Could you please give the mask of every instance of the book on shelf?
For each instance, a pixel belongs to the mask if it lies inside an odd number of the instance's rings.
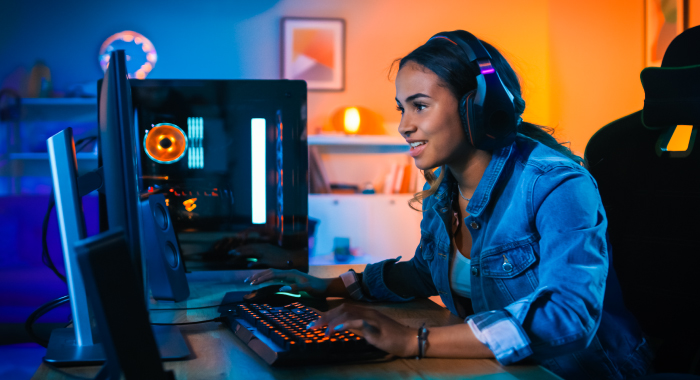
[[[394,189],[396,181],[396,177],[398,173],[399,169],[399,164],[393,163],[391,166],[389,171],[385,178],[383,189],[383,194],[390,194],[394,193]]]
[[[411,164],[407,164],[404,168],[403,176],[399,193],[408,193],[410,192],[410,188],[412,173],[415,166]]]
[[[331,189],[327,174],[317,150],[315,146],[309,146],[308,153],[309,151],[309,193],[331,193]]]
[[[394,179],[393,192],[394,193],[401,193],[403,181],[405,173],[406,167],[405,165],[398,165],[398,168],[397,173]]]
[[[414,165],[410,165],[410,175],[408,184],[408,188],[407,192],[411,193],[412,194],[416,193],[417,182],[419,173],[419,169]]]

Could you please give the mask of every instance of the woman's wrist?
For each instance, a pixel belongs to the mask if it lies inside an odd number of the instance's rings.
[[[327,278],[321,279],[325,285],[325,290],[324,292],[326,297],[348,297],[350,296],[341,278],[339,276],[334,278]]]
[[[417,337],[417,328],[407,327],[406,326],[407,332],[404,339],[405,340],[404,347],[406,347],[406,353],[402,357],[414,358],[418,357],[419,353],[419,341]]]

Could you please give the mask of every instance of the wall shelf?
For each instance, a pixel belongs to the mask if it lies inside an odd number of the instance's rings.
[[[374,135],[341,135],[322,134],[318,135],[308,135],[308,145],[318,147],[322,152],[329,151],[336,153],[407,153],[409,150],[409,146],[404,139],[398,136]]]
[[[21,100],[22,114],[22,122],[51,122],[55,121],[86,122],[97,122],[97,98],[24,98]]]

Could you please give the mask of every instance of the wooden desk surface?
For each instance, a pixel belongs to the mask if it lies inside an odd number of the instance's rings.
[[[190,360],[163,363],[166,369],[174,370],[177,379],[260,379],[325,379],[332,378],[355,379],[447,379],[482,378],[490,380],[521,379],[560,379],[540,366],[502,366],[492,359],[396,359],[386,362],[377,363],[324,365],[289,368],[274,368],[269,366],[236,337],[222,324],[213,322],[204,324],[179,326],[191,352]],[[188,300],[178,303],[151,302],[150,309],[194,307],[219,304],[226,292],[251,288],[246,284],[241,283],[246,274],[229,275],[232,272],[199,272],[189,276],[191,293]],[[463,323],[461,319],[453,315],[446,309],[428,300],[424,299],[408,303],[396,304],[370,304],[384,313],[406,324],[417,328],[424,322],[429,326]],[[216,307],[204,309],[169,311],[151,311],[151,322],[185,322],[215,318],[219,316]],[[32,379],[66,379],[70,377],[42,363]],[[350,266],[311,267],[310,273],[320,277],[336,276],[350,268]],[[96,366],[61,368],[66,374],[89,378],[94,377],[100,368]],[[355,302],[342,299],[329,299],[329,305],[333,307],[345,302]],[[363,265],[353,265],[354,270],[363,270]]]

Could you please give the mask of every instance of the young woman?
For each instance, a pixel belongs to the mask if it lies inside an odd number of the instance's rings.
[[[449,311],[465,319],[465,324],[429,328],[423,354],[432,357],[495,358],[505,366],[528,358],[567,379],[622,379],[645,375],[651,359],[650,351],[633,317],[623,305],[617,280],[610,264],[611,249],[606,235],[607,221],[596,183],[577,157],[542,128],[519,119],[525,108],[517,75],[496,48],[481,42],[491,58],[490,63],[511,95],[517,127],[514,141],[492,150],[477,149],[459,111],[460,101],[477,87],[477,79],[491,68],[472,62],[456,39],[477,39],[463,30],[438,35],[400,60],[396,83],[396,102],[402,115],[399,131],[411,146],[410,153],[425,176],[428,184],[412,201],[422,204],[421,242],[410,261],[387,260],[367,266],[363,274],[347,273],[336,279],[320,279],[295,271],[267,270],[250,277],[251,285],[279,279],[289,284],[289,290],[303,290],[318,296],[349,296],[359,300],[400,302],[439,294]],[[326,312],[308,328],[357,329],[371,344],[398,356],[415,356],[420,353],[416,330],[402,325],[379,312],[367,308],[343,306]]]

